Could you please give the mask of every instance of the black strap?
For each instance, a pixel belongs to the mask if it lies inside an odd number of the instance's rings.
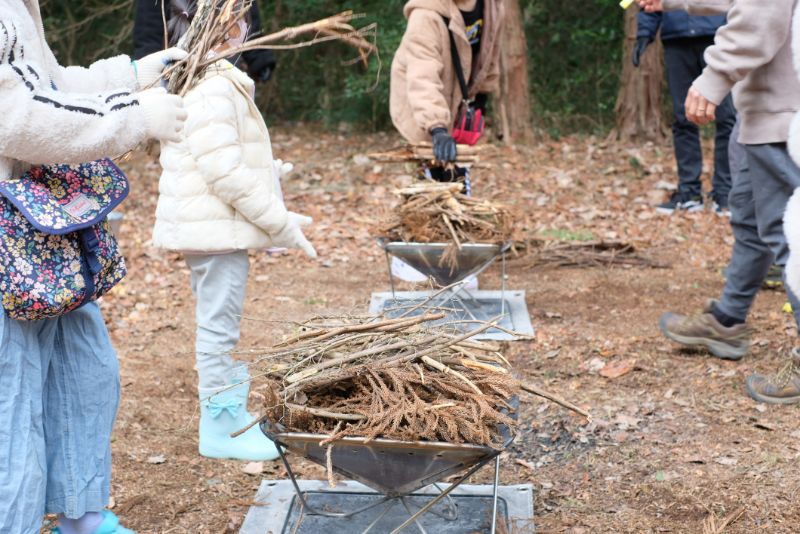
[[[79,307],[81,307],[93,300],[97,291],[97,287],[95,283],[95,275],[99,274],[102,269],[98,256],[99,250],[99,241],[93,227],[78,230],[78,237],[82,253],[80,258],[81,268],[81,273],[84,279],[85,285],[85,291]]]
[[[469,100],[469,95],[468,86],[464,74],[463,68],[460,59],[454,34],[449,27],[450,18],[443,17],[449,36],[451,48],[451,54],[454,66],[463,97],[463,101],[468,102]]]

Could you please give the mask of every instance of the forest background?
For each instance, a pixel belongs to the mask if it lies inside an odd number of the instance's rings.
[[[596,0],[576,2],[553,0],[504,0],[513,16],[508,19],[518,35],[525,37],[523,45],[528,98],[532,131],[555,137],[571,133],[606,133],[614,129],[624,112],[624,106],[616,105],[620,98],[632,99],[621,94],[632,76],[645,79],[659,100],[645,115],[664,110],[660,52],[648,51],[654,59],[637,71],[624,67],[627,53],[633,38],[635,9],[624,12],[615,0]],[[391,126],[388,114],[389,78],[392,57],[406,28],[402,10],[404,0],[260,0],[265,33],[325,17],[347,9],[364,15],[358,25],[377,23],[380,60],[373,59],[367,67],[352,63],[352,50],[340,45],[326,45],[305,49],[278,52],[279,65],[272,82],[260,91],[260,106],[271,121],[314,121],[327,128],[377,130]],[[89,0],[78,2],[59,0],[41,0],[50,42],[63,64],[86,64],[114,53],[131,53],[134,0]],[[659,117],[649,127],[649,136],[662,130]],[[647,76],[648,69],[659,69],[653,76]],[[646,89],[633,87],[637,93],[648,93]],[[518,100],[515,110],[526,104]]]

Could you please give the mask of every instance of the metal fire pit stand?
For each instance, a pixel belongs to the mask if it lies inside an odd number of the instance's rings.
[[[406,521],[392,530],[390,534],[398,534],[414,524],[421,534],[428,534],[418,520],[426,513],[432,513],[449,522],[458,519],[458,509],[449,494],[484,466],[493,461],[495,466],[492,503],[491,534],[495,534],[498,514],[498,494],[501,451],[484,446],[438,442],[407,442],[387,439],[341,438],[325,446],[319,446],[328,436],[322,435],[284,432],[266,419],[260,424],[262,432],[275,443],[298,498],[306,514],[345,519],[383,505],[384,509],[361,534],[368,534],[397,503],[401,504],[410,516]],[[382,495],[376,502],[351,511],[328,511],[317,509],[309,503],[306,494],[301,490],[284,448],[324,467],[327,465],[329,453],[333,471],[362,483]],[[435,487],[440,493],[417,511],[413,510],[409,498],[414,492],[429,486]],[[460,476],[445,489],[436,483],[455,475]],[[446,504],[444,513],[431,509],[444,500]],[[507,434],[504,450],[511,444],[514,438]]]
[[[459,300],[461,294],[465,294],[473,303],[478,301],[467,288],[468,278],[479,275],[487,269],[500,257],[502,264],[501,287],[502,314],[505,315],[506,267],[506,254],[511,247],[510,242],[503,245],[470,243],[462,245],[456,254],[456,267],[452,269],[442,264],[442,257],[452,245],[445,243],[426,243],[390,242],[379,240],[386,256],[392,295],[393,299],[397,301],[395,284],[391,269],[391,257],[395,256],[426,276],[438,285],[445,289],[433,298],[425,307],[430,309],[437,307],[446,308],[448,304]],[[471,316],[473,320],[477,320],[467,306],[462,306],[463,310]]]

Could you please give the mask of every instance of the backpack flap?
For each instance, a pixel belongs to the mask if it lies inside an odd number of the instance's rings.
[[[38,231],[51,235],[63,235],[95,226],[104,220],[108,214],[126,198],[129,192],[129,183],[123,172],[109,159],[104,159],[76,166],[62,165],[36,166],[18,178],[0,181],[0,194],[11,202]]]

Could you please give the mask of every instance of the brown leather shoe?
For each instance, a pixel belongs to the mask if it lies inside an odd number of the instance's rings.
[[[795,348],[792,351],[790,360],[773,376],[767,376],[756,374],[748,376],[746,380],[746,389],[750,397],[759,402],[773,404],[791,404],[800,402],[800,349]]]
[[[659,322],[659,327],[666,337],[680,344],[691,347],[705,347],[716,357],[729,360],[739,360],[749,351],[751,330],[746,324],[742,324],[726,327],[719,323],[711,312],[714,301],[710,301],[705,310],[700,314],[689,316],[680,315],[670,312],[663,314]]]

